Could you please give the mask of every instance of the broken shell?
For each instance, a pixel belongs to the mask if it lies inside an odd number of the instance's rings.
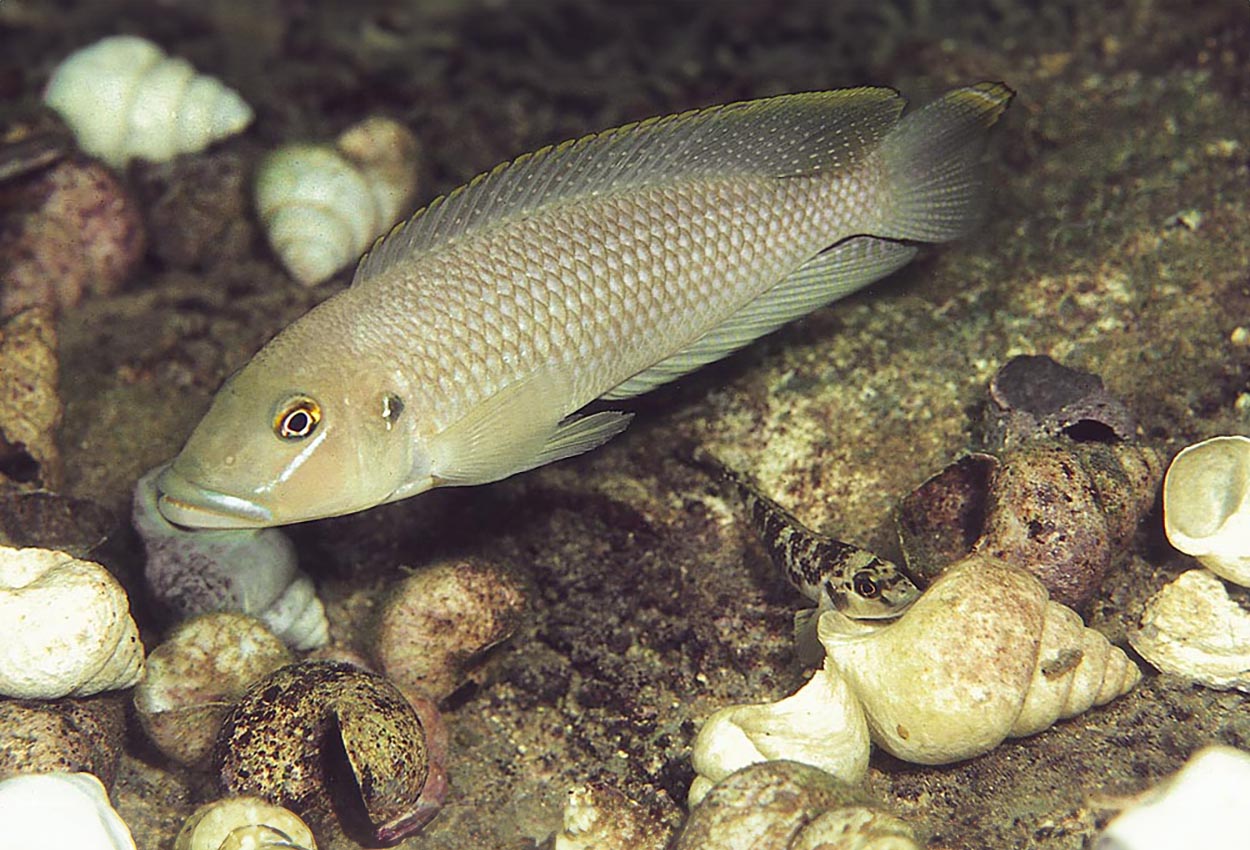
[[[710,716],[701,728],[693,744],[692,763],[697,775],[689,790],[688,805],[696,806],[713,784],[749,764],[775,760],[788,760],[814,766],[852,785],[862,782],[867,772],[870,747],[867,723],[862,708],[846,682],[827,663],[806,684],[791,696],[770,704],[733,706],[719,710]]]
[[[375,240],[386,232],[408,209],[415,195],[419,152],[417,140],[406,127],[390,119],[375,116],[345,131],[333,146],[322,144],[291,144],[275,150],[260,163],[256,180],[256,206],[272,247],[290,273],[303,285],[314,286],[359,259]]]
[[[393,845],[422,827],[438,812],[422,796],[430,770],[424,733],[419,717],[400,692],[384,678],[338,662],[304,662],[284,667],[253,685],[228,716],[219,733],[213,755],[214,770],[225,793],[259,796],[295,811],[316,826],[337,823],[344,832],[359,841]]]
[[[1140,678],[1140,670],[1098,632],[1086,628],[1074,611],[1050,600],[1037,578],[986,555],[974,555],[948,568],[898,621],[869,632],[834,612],[822,614],[818,631],[833,669],[845,678],[863,706],[873,741],[900,759],[923,764],[941,764],[969,758],[991,750],[1008,737],[1028,736],[1129,691]]]
[[[487,650],[510,637],[519,625],[525,604],[525,594],[517,580],[497,566],[477,560],[457,559],[425,568],[398,582],[383,605],[373,649],[380,670],[407,694],[441,701],[469,678]]]
[[[134,691],[135,711],[146,733],[163,753],[185,766],[195,763],[208,754],[220,725],[233,704],[241,698],[251,684],[293,660],[285,645],[255,618],[234,612],[218,612],[197,617],[178,626],[165,641],[149,653],[145,675]]]
[[[123,588],[103,566],[55,550],[0,547],[0,694],[22,698],[51,699],[64,696],[83,696],[133,686],[143,673],[143,649],[136,625],[129,613],[129,601]]]
[[[158,510],[156,480],[164,466],[148,471],[135,486],[132,521],[143,540],[146,554],[144,574],[149,591],[178,620],[214,611],[237,611],[255,616],[286,643],[296,650],[314,649],[329,642],[328,624],[322,603],[317,596],[311,578],[298,569],[295,549],[283,532],[275,528],[252,530],[187,530],[169,523]]]
[[[552,850],[666,850],[673,830],[660,812],[631,800],[613,787],[597,783],[579,787],[570,791],[563,814],[563,827],[554,837]]]
[[[0,782],[0,819],[4,832],[4,846],[16,848],[40,848],[44,850],[135,850],[136,846],[128,828],[113,808],[99,779],[88,773],[48,773],[17,776]]]
[[[112,36],[71,54],[56,67],[44,93],[44,101],[59,113],[73,131],[82,149],[116,167],[124,166],[133,157],[162,162],[182,153],[196,152],[247,127],[254,115],[250,107],[234,92],[213,77],[197,73],[186,60],[168,56],[154,43],[135,36]]]
[[[1197,558],[1207,569],[1228,580],[1244,586],[1250,586],[1250,438],[1242,436],[1220,436],[1184,448],[1173,460],[1166,474],[1163,487],[1164,528],[1169,541],[1179,551]]]
[[[1096,591],[1116,555],[1124,549],[1140,521],[1154,503],[1162,468],[1162,455],[1153,448],[1132,444],[1035,440],[1014,451],[1004,453],[990,481],[983,535],[973,548],[1038,576],[1055,602],[1075,607],[1086,603]]]
[[[742,768],[717,784],[691,813],[673,845],[673,850],[921,850],[909,828],[901,821],[866,804],[863,793],[811,766],[788,761],[770,761]]]
[[[1088,601],[1153,504],[1163,462],[1160,453],[1153,448],[1125,443],[1078,442],[1037,438],[998,457],[981,454],[968,454],[922,484],[901,503],[898,515],[899,536],[910,572],[923,582],[931,581],[949,564],[976,550],[1037,575],[1057,603],[1078,606]]]
[[[0,198],[0,208],[8,203],[17,212],[5,218],[0,229],[0,263],[4,268],[4,284],[0,296],[0,315],[12,315],[25,307],[39,306],[55,312],[75,306],[87,292],[114,293],[135,271],[145,252],[146,236],[137,202],[118,178],[102,163],[74,156],[19,182]]]
[[[1232,848],[1244,846],[1246,839],[1244,810],[1250,799],[1250,753],[1231,747],[1212,745],[1193,754],[1181,770],[1147,793],[1143,800],[1113,820],[1095,843],[1094,850],[1174,850],[1178,848]]]
[[[38,773],[83,772],[94,774],[107,788],[111,788],[123,750],[125,735],[125,700],[119,694],[103,694],[82,699],[34,700],[0,700],[0,780],[22,774]]]
[[[174,850],[263,850],[267,848],[282,848],[286,850],[316,850],[316,843],[309,827],[293,812],[253,796],[238,796],[211,802],[198,808],[184,824],[175,840]]]
[[[1065,366],[1044,355],[1036,356],[1022,355],[1009,360],[991,379],[985,429],[985,443],[992,450],[1010,448],[1038,437],[1068,437],[1078,441],[1093,440],[1131,440],[1136,430],[1136,420],[1122,402],[1108,393],[1099,376]]]
[[[1227,590],[1218,577],[1206,570],[1190,570],[1164,587],[1147,602],[1139,629],[1129,633],[1129,640],[1134,649],[1159,670],[1181,676],[1219,690],[1235,689],[1250,693],[1250,614],[1229,597]]]
[[[60,422],[63,410],[58,393],[59,370],[56,329],[50,313],[39,309],[29,309],[0,324],[0,481],[50,488],[59,486],[61,475],[61,460],[56,441],[56,429]]]

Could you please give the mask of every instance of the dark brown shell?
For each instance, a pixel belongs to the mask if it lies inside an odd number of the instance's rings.
[[[316,827],[327,828],[335,824],[358,842],[393,844],[420,828],[429,817],[420,799],[429,773],[428,752],[420,719],[398,689],[383,677],[340,662],[313,661],[284,666],[252,687],[228,716],[219,733],[212,762],[224,793],[257,795],[305,816]]]

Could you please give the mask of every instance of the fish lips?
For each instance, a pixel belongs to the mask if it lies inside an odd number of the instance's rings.
[[[186,479],[171,466],[160,474],[156,483],[158,494],[157,507],[162,516],[172,524],[192,528],[233,529],[268,527],[275,524],[271,511],[245,498],[207,489]]]

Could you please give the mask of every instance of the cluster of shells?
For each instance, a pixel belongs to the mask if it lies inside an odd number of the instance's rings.
[[[124,172],[133,160],[158,163],[201,151],[246,129],[255,117],[251,108],[233,89],[145,39],[131,35],[107,37],[68,56],[52,71],[43,100],[64,124],[53,128],[38,120],[19,123],[0,140],[0,203],[7,211],[0,223],[0,256],[7,271],[0,292],[0,318],[36,305],[54,311],[75,306],[87,293],[107,294],[118,290],[136,271],[149,247],[144,218],[159,215],[143,208]],[[405,126],[389,118],[371,117],[344,131],[333,143],[303,143],[284,146],[263,157],[255,167],[255,211],[282,265],[301,283],[313,286],[356,262],[373,242],[410,211],[417,187],[419,156],[417,140]],[[186,246],[153,246],[159,256],[187,254]]]
[[[1017,358],[1000,371],[991,385],[982,451],[968,453],[902,500],[897,519],[908,571],[926,591],[892,623],[854,621],[833,610],[819,614],[820,668],[805,686],[779,702],[725,707],[709,716],[693,744],[692,824],[711,806],[728,823],[685,847],[807,847],[792,828],[782,837],[737,846],[734,836],[751,833],[747,815],[727,815],[717,795],[744,782],[751,766],[804,764],[857,788],[864,781],[873,744],[906,762],[941,764],[972,758],[1010,738],[1026,736],[1127,693],[1142,675],[1124,651],[1084,624],[1075,609],[1089,603],[1154,504],[1164,465],[1159,451],[1133,442],[1133,419],[1094,376],[1067,369],[1046,358]],[[1188,448],[1176,457],[1163,484],[1165,524],[1172,545],[1199,558],[1208,569],[1187,574],[1152,600],[1132,641],[1141,655],[1162,669],[1230,688],[1233,667],[1246,670],[1250,617],[1228,598],[1216,576],[1247,584],[1250,572],[1250,438],[1220,438]],[[1137,827],[1131,810],[1098,846],[1111,849],[1170,846],[1122,840]],[[845,828],[825,847],[912,846]],[[1217,787],[1229,769],[1218,759],[1205,759],[1187,771],[1202,788]],[[1180,666],[1180,657],[1206,663],[1207,678]],[[1165,804],[1171,818],[1184,805],[1180,800]],[[771,780],[760,780],[753,793],[766,794]],[[1198,603],[1193,588],[1201,585],[1206,596]]]

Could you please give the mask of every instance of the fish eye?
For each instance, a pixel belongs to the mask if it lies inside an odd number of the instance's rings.
[[[880,589],[876,581],[866,572],[862,571],[855,574],[852,580],[854,590],[860,596],[867,599],[873,599],[878,597],[880,593]]]
[[[282,439],[292,441],[305,439],[315,431],[321,419],[321,407],[315,400],[306,396],[296,396],[280,406],[275,416],[273,426],[275,434]]]

